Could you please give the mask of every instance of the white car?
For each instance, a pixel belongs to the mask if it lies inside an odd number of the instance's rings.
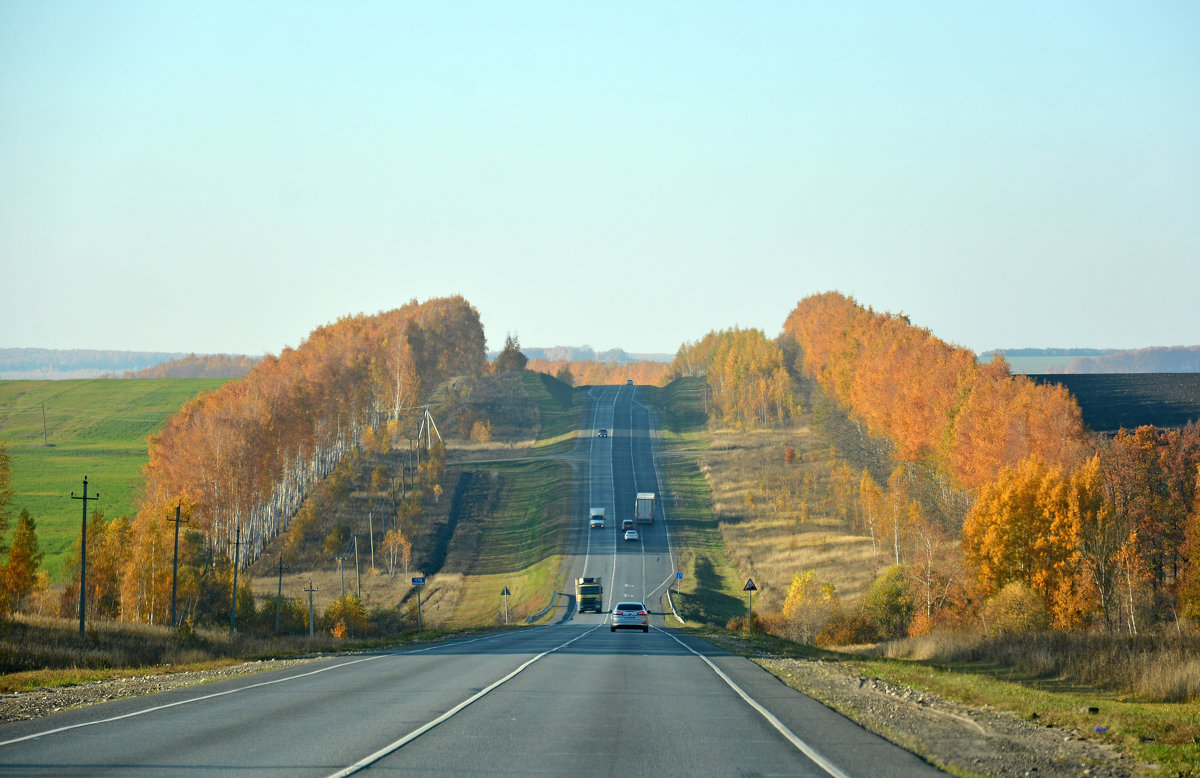
[[[611,615],[610,626],[610,632],[614,632],[618,629],[639,629],[644,632],[648,632],[648,612],[644,604],[640,602],[622,602],[615,607]]]
[[[625,531],[624,536],[624,541],[638,541],[639,537],[638,533],[636,529],[630,529]]]

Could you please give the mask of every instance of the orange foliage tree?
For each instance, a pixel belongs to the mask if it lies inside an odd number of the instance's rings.
[[[315,330],[301,346],[263,359],[246,377],[191,400],[151,438],[145,490],[134,524],[125,566],[124,617],[158,621],[164,616],[163,563],[172,545],[162,540],[162,523],[178,506],[214,551],[225,554],[240,527],[242,563],[247,565],[284,529],[315,482],[329,474],[347,453],[370,442],[373,448],[386,448],[395,420],[423,400],[434,386],[450,376],[480,374],[485,362],[485,342],[477,311],[460,296],[410,304],[371,316],[350,316]],[[169,580],[170,558],[164,566]]]
[[[873,434],[890,439],[895,445],[895,457],[904,461],[921,461],[953,476],[959,485],[972,490],[995,479],[1000,469],[1035,454],[1049,464],[1073,464],[1083,459],[1088,442],[1077,403],[1061,386],[1039,386],[1023,376],[1012,376],[1002,358],[981,366],[971,351],[948,345],[900,315],[877,313],[838,293],[830,292],[801,300],[784,324],[784,331],[799,347],[802,368]]]
[[[708,414],[716,423],[751,429],[784,422],[792,417],[797,408],[791,378],[785,364],[783,350],[778,343],[768,340],[759,329],[734,329],[710,333],[697,343],[686,343],[678,350],[673,366],[674,375],[705,375],[711,398]]]

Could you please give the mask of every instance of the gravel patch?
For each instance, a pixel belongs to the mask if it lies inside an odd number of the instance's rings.
[[[27,692],[0,695],[0,722],[10,722],[36,718],[63,710],[82,707],[102,702],[172,690],[191,685],[272,670],[276,670],[311,661],[307,659],[285,659],[247,662],[213,670],[183,672],[102,680],[66,687],[50,687]]]
[[[871,731],[924,758],[929,763],[959,775],[1012,776],[1091,776],[1115,778],[1142,774],[1148,770],[1106,744],[1091,741],[1071,730],[1042,725],[1001,710],[973,708],[929,693],[858,675],[840,665],[819,661],[759,657],[753,660],[790,686],[810,695]]]

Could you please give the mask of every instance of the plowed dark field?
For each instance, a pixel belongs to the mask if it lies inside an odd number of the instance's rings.
[[[1192,420],[1200,421],[1200,373],[1131,373],[1127,374],[1079,374],[1029,375],[1031,379],[1043,384],[1061,384],[1076,397],[1081,409],[1084,422],[1094,431],[1111,434],[1122,428],[1131,429],[1144,425],[1152,425],[1163,428],[1182,427]]]

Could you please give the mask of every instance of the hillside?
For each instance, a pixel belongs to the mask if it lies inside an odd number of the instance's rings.
[[[353,454],[306,500],[288,532],[272,543],[251,568],[257,597],[273,596],[279,584],[279,563],[283,556],[283,595],[295,598],[310,582],[319,589],[313,598],[319,611],[341,594],[343,574],[347,593],[360,587],[366,607],[415,607],[411,576],[426,576],[421,610],[427,623],[495,623],[499,589],[506,585],[514,592],[509,604],[515,619],[542,608],[555,589],[558,562],[566,539],[573,490],[569,466],[565,462],[516,460],[564,433],[563,422],[569,419],[570,437],[577,435],[579,405],[571,389],[543,374],[525,372],[456,379],[439,388],[433,412],[447,447],[440,496],[421,494],[419,515],[411,512],[418,461],[407,451]],[[399,528],[413,544],[408,571],[399,564],[391,571],[382,545],[386,531]],[[476,422],[487,423],[491,436],[488,441],[472,442],[468,437]],[[311,515],[309,527],[295,525]]]
[[[80,502],[70,499],[70,492],[81,493],[83,477],[89,477],[89,494],[100,493],[100,501],[90,504],[110,518],[133,513],[142,482],[141,470],[148,460],[147,438],[190,397],[220,387],[226,379],[92,380],[0,381],[0,435],[12,459],[13,515],[26,508],[36,522],[41,549],[47,553],[43,564],[55,582],[61,581],[61,563],[79,536]]]
[[[1200,373],[1116,373],[1104,374],[1030,375],[1031,379],[1043,384],[1058,384],[1064,386],[1079,402],[1085,424],[1094,431],[1111,435],[1123,427],[1131,430],[1143,425],[1171,428],[1182,427],[1190,421],[1200,421]]]

